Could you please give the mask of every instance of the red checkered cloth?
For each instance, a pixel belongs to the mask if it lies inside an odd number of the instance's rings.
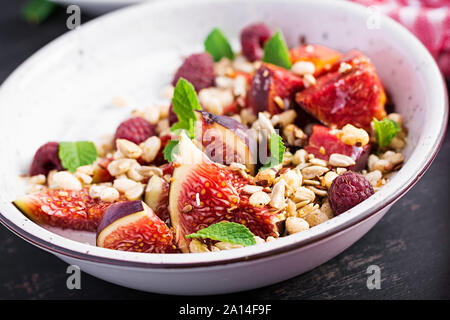
[[[399,22],[411,31],[425,45],[436,60],[444,75],[450,78],[450,0],[350,0],[378,10]]]

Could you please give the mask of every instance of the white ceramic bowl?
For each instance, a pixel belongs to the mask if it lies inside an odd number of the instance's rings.
[[[445,86],[436,64],[423,45],[403,27],[386,17],[381,17],[379,29],[368,29],[366,24],[371,12],[360,6],[341,1],[301,1],[199,0],[194,2],[179,1],[159,2],[125,9],[97,19],[59,38],[35,54],[13,73],[0,90],[0,134],[3,138],[0,147],[0,216],[2,223],[24,239],[56,255],[68,263],[79,265],[83,271],[116,284],[148,291],[176,294],[215,294],[254,288],[284,280],[311,269],[337,255],[365,234],[408,189],[420,178],[431,163],[442,141],[447,121],[447,100]],[[183,55],[202,50],[203,38],[213,27],[218,26],[234,41],[234,46],[238,49],[238,34],[243,26],[256,21],[263,21],[275,28],[281,28],[290,44],[295,45],[299,35],[305,35],[309,43],[320,43],[345,51],[356,47],[369,55],[409,129],[409,140],[405,153],[407,160],[400,172],[384,187],[372,197],[345,213],[305,232],[293,235],[262,245],[216,253],[167,255],[120,252],[92,246],[92,234],[43,228],[30,221],[10,203],[13,199],[24,192],[24,184],[18,176],[26,172],[37,146],[51,140],[95,139],[104,133],[113,132],[118,123],[128,115],[132,107],[142,107],[159,101],[160,91],[170,80]],[[120,96],[128,102],[130,108],[120,108],[110,105],[114,96]]]

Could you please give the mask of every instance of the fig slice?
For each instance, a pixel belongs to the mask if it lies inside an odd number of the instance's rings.
[[[229,165],[233,162],[243,163],[253,176],[255,170],[257,155],[257,144],[253,134],[247,127],[231,117],[221,115],[217,115],[204,111],[197,111],[197,117],[201,125],[197,125],[197,137],[205,148],[204,152],[215,162]]]
[[[145,192],[145,202],[156,214],[159,218],[163,220],[166,224],[170,225],[170,220],[168,208],[169,184],[162,178],[154,174],[150,179],[147,185]]]
[[[334,126],[341,128],[347,124],[351,124],[357,127],[370,131],[373,118],[382,119],[386,116],[385,106],[386,96],[382,85],[373,65],[367,57],[358,51],[354,50],[346,54],[346,55],[332,66],[329,72],[319,77],[316,84],[296,94],[296,101],[299,106],[327,126]]]
[[[26,195],[19,198],[13,202],[16,207],[32,220],[38,223],[46,224],[54,227],[67,228],[76,230],[95,231],[101,220],[105,211],[113,202],[106,202],[99,199],[94,199],[89,196],[89,192],[87,188],[77,191],[73,191],[57,189],[50,189],[46,188],[37,192]]]
[[[279,227],[282,223],[284,216],[284,212],[266,206],[254,207],[249,204],[249,195],[241,191],[245,186],[253,183],[252,178],[244,177],[224,165],[212,162],[183,132],[180,137],[178,154],[175,161],[173,174],[169,194],[169,209],[172,226],[175,230],[177,247],[183,252],[189,252],[189,240],[185,236],[217,222],[226,221],[241,223],[248,227],[252,233],[265,239],[269,236],[279,237]]]
[[[327,47],[320,45],[316,45],[306,44],[290,49],[289,51],[291,60],[293,64],[299,61],[303,61],[310,62],[314,64],[315,68],[314,76],[318,76],[328,71],[336,62],[342,58],[342,54],[337,51]]]
[[[306,151],[315,155],[315,157],[328,161],[331,154],[336,153],[345,155],[354,159],[356,164],[348,168],[349,170],[356,171],[360,171],[365,168],[371,149],[371,145],[369,144],[361,147],[348,145],[341,141],[337,136],[332,134],[330,129],[321,125],[313,125],[313,132],[309,140],[309,144],[305,148]]]
[[[295,94],[299,91],[304,88],[304,83],[302,78],[287,70],[271,64],[265,63],[254,73],[247,95],[247,107],[252,109],[255,114],[266,111],[273,115],[280,113],[292,107]]]
[[[173,234],[169,227],[160,219],[156,215],[153,210],[140,200],[134,201],[126,201],[112,205],[107,209],[97,231],[97,246],[116,250],[149,253],[172,253],[176,252],[176,248],[173,244]]]

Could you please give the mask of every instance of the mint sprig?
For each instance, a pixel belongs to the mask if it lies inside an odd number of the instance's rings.
[[[229,42],[222,32],[218,28],[214,28],[208,35],[204,42],[205,51],[209,53],[213,58],[216,63],[218,61],[225,57],[229,59],[232,60],[234,59],[234,53],[231,46]]]
[[[186,238],[197,238],[208,239],[227,242],[239,245],[248,246],[256,244],[253,233],[246,227],[244,225],[232,222],[219,222],[208,227],[200,230],[192,234],[186,235]]]
[[[281,32],[277,31],[266,43],[264,47],[264,53],[262,61],[276,65],[282,67],[286,69],[291,69],[292,65],[290,58],[289,51],[283,36]]]
[[[59,142],[59,148],[58,155],[61,161],[63,167],[71,172],[75,172],[78,167],[91,164],[96,160],[98,155],[96,147],[94,143],[89,141],[79,141],[77,142]]]
[[[173,109],[174,113],[178,116],[178,122],[172,125],[170,131],[186,130],[190,138],[195,138],[195,124],[197,119],[194,110],[201,110],[200,104],[198,100],[196,92],[192,84],[183,78],[180,78],[177,83],[174,92],[172,100]]]
[[[178,147],[179,141],[177,140],[170,140],[165,147],[163,151],[164,159],[169,162],[172,162],[174,159],[174,155],[178,153]]]
[[[282,163],[283,161],[284,154],[286,149],[283,143],[281,136],[275,133],[272,133],[270,137],[269,143],[269,147],[271,155],[268,160],[260,169],[260,171],[266,169],[274,167]]]
[[[397,122],[390,119],[386,118],[380,121],[374,118],[372,122],[374,129],[376,141],[378,145],[378,152],[383,148],[389,145],[394,137],[401,131],[401,129]]]

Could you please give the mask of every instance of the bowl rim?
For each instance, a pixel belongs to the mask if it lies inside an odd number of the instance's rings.
[[[252,261],[279,254],[310,245],[345,230],[369,218],[381,210],[391,205],[407,192],[421,177],[429,167],[436,156],[443,142],[447,126],[448,110],[448,99],[444,79],[433,58],[423,44],[405,28],[385,15],[380,18],[384,28],[390,31],[391,36],[396,35],[406,45],[415,50],[410,50],[412,55],[419,56],[427,62],[427,68],[420,71],[420,76],[436,84],[432,96],[427,98],[439,103],[431,104],[441,120],[438,126],[426,126],[418,141],[422,141],[425,133],[432,135],[423,146],[424,150],[414,158],[416,147],[407,163],[416,160],[414,164],[416,170],[400,181],[394,177],[389,183],[373,196],[350,210],[308,231],[284,237],[272,242],[244,248],[205,254],[200,253],[188,254],[147,254],[117,251],[98,247],[65,238],[41,227],[22,215],[18,216],[19,211],[9,203],[0,201],[0,222],[13,232],[27,241],[47,251],[60,255],[91,262],[119,266],[165,269],[192,268],[225,265],[241,262]],[[134,5],[102,16],[84,24],[81,32],[88,32],[92,29],[99,28],[106,22],[126,22],[136,15],[140,16],[147,10],[159,11],[174,7],[211,4],[206,0],[195,0],[191,1],[174,0],[166,2],[153,2]],[[36,52],[14,71],[4,82],[0,88],[0,99],[12,88],[16,79],[40,62],[46,53],[63,46],[72,37],[72,33],[68,32],[54,40]],[[301,3],[328,10],[345,10],[351,15],[365,15],[367,8],[357,4],[345,1],[322,0],[312,3],[305,0],[280,0],[286,4]],[[239,0],[215,0],[214,4],[231,5]],[[240,0],[239,3],[256,1],[254,0]],[[274,0],[265,0],[267,4]]]

